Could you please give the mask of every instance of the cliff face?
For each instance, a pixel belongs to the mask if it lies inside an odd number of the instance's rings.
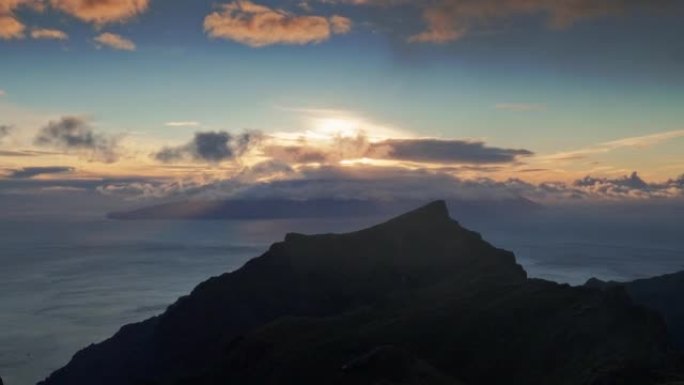
[[[291,234],[237,271],[208,280],[166,310],[164,314],[141,323],[124,327],[113,338],[80,351],[67,366],[52,374],[43,384],[102,384],[469,384],[473,385],[506,384],[651,384],[668,379],[659,373],[679,371],[670,351],[665,326],[657,315],[633,304],[621,289],[576,288],[528,278],[511,253],[496,248],[449,218],[445,203],[436,202],[372,228],[349,234],[308,236]]]

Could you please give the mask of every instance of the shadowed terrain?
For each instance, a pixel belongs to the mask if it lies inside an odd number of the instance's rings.
[[[624,283],[614,282],[604,282],[597,279],[592,279],[587,282],[586,286],[599,288],[624,287],[627,292],[635,302],[659,312],[663,317],[666,322],[674,344],[680,350],[684,349],[684,271],[652,278],[642,279]]]
[[[665,323],[657,313],[635,304],[622,287],[575,287],[529,278],[512,253],[494,247],[450,218],[444,202],[433,203],[366,230],[345,234],[302,235],[291,234],[237,271],[205,281],[158,317],[124,327],[110,339],[78,352],[70,363],[44,380],[43,385],[113,384],[399,384],[542,385],[675,384],[682,372],[679,355],[671,345]]]

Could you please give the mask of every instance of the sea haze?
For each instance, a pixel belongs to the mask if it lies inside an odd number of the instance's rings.
[[[0,373],[7,384],[33,384],[65,364],[77,350],[112,335],[121,325],[142,320],[159,313],[177,298],[190,292],[195,285],[208,278],[237,268],[250,258],[261,254],[271,243],[282,239],[287,232],[317,233],[350,231],[376,223],[382,218],[249,221],[144,221],[124,222],[95,219],[35,219],[0,222],[0,331]],[[461,220],[462,224],[482,233],[485,239],[497,246],[514,251],[529,275],[579,285],[592,276],[610,280],[628,280],[684,270],[684,239],[677,215],[666,215],[602,216],[594,210],[545,210],[521,219],[485,218],[470,217]]]

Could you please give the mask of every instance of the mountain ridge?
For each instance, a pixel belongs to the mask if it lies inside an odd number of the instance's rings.
[[[679,349],[684,350],[684,306],[681,299],[684,298],[684,271],[673,273],[655,277],[647,278],[626,282],[619,282],[611,281],[607,282],[592,278],[585,283],[586,286],[603,289],[609,288],[622,287],[635,302],[648,308],[652,309],[662,315],[667,325],[674,344]]]

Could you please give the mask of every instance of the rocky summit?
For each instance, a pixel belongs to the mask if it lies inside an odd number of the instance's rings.
[[[291,234],[237,271],[207,280],[158,316],[136,324],[125,326],[112,338],[81,350],[68,364],[44,381],[44,385],[298,384],[360,384],[547,385],[674,384],[682,380],[680,354],[672,347],[665,322],[658,313],[633,303],[623,287],[575,287],[529,278],[512,253],[495,247],[450,218],[445,202],[438,201],[373,227],[352,233],[312,235]]]

